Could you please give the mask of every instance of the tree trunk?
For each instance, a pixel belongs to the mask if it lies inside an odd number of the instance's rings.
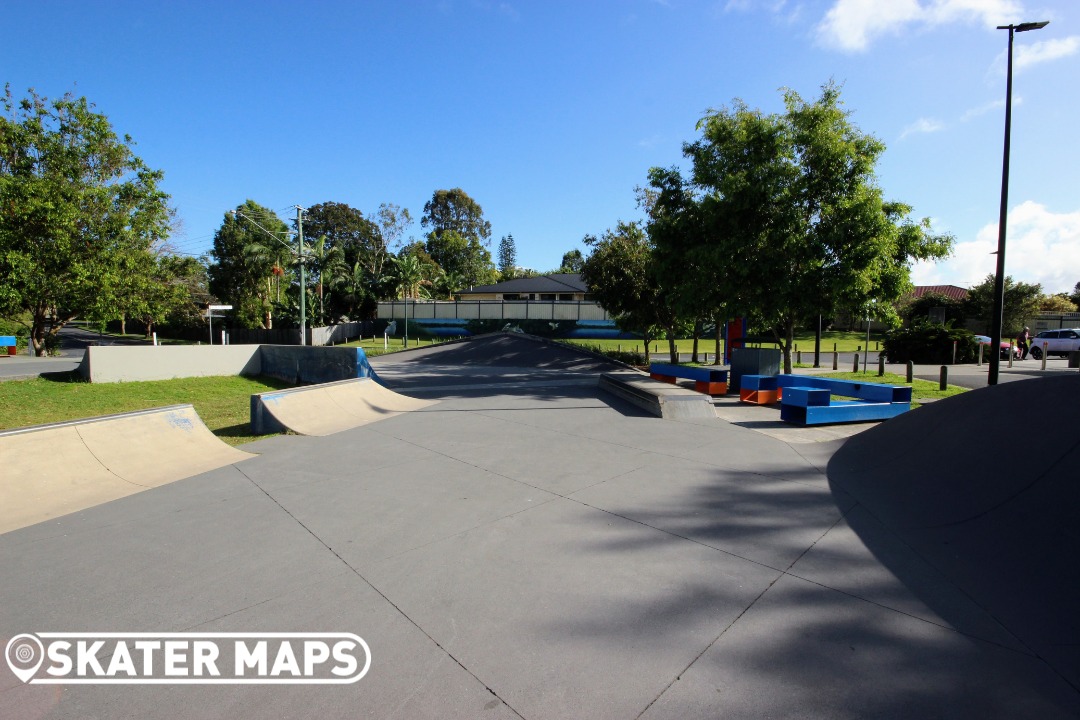
[[[782,327],[784,335],[780,339],[784,365],[784,374],[792,374],[792,360],[791,353],[793,345],[794,325],[794,319],[784,321]]]
[[[678,363],[678,353],[676,341],[674,336],[675,334],[671,329],[667,332],[669,347],[669,354],[670,362],[674,364]]]
[[[692,354],[691,363],[699,363],[698,350],[699,338],[702,331],[702,321],[699,317],[694,323],[693,332],[693,337]]]
[[[120,324],[121,334],[122,336],[126,335],[126,314],[121,313]]]

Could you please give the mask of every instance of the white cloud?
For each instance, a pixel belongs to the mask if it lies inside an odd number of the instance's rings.
[[[908,26],[933,27],[955,22],[976,23],[991,27],[1008,22],[1022,13],[1022,7],[1017,0],[837,0],[816,28],[819,43],[827,47],[848,52],[865,51],[875,38],[888,34],[896,35],[908,31]]]
[[[945,128],[945,124],[938,120],[931,118],[920,118],[904,129],[900,136],[901,140],[912,134],[921,133],[931,133],[939,131]]]
[[[966,122],[989,112],[996,110],[1003,109],[1005,104],[1004,99],[998,99],[968,110],[961,116],[960,122]],[[1014,106],[1021,104],[1022,98],[1014,95],[1012,102]]]
[[[1014,48],[1014,71],[1019,72],[1037,64],[1054,60],[1076,54],[1080,48],[1080,36],[1072,36],[1065,38],[1056,38],[1029,44],[1016,44]]]
[[[1006,256],[1006,273],[1018,281],[1041,284],[1045,293],[1070,292],[1080,279],[1080,210],[1070,213],[1055,213],[1038,203],[1027,201],[1012,209],[1008,217]],[[983,226],[974,240],[957,243],[952,257],[941,263],[917,263],[912,270],[912,280],[916,285],[951,284],[966,287],[979,282],[995,272],[997,256],[992,254],[997,248],[998,225],[996,221]]]

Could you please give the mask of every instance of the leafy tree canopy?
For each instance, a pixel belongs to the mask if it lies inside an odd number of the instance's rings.
[[[233,212],[225,213],[221,226],[215,233],[208,274],[210,291],[223,301],[234,306],[233,317],[238,326],[246,328],[272,328],[273,303],[280,300],[280,282],[285,270],[295,262],[295,254],[289,244],[289,228],[273,211],[248,199]]]
[[[475,240],[486,245],[491,233],[491,224],[484,219],[481,206],[460,187],[448,190],[436,190],[433,194],[432,199],[425,204],[421,224],[425,228],[430,227],[433,234],[439,236],[447,232],[453,232],[469,240]]]
[[[155,265],[152,250],[168,236],[171,217],[167,195],[159,187],[163,172],[149,169],[133,151],[130,136],[118,137],[106,116],[96,112],[86,98],[68,94],[53,102],[31,90],[26,98],[16,101],[7,85],[1,102],[5,114],[0,119],[0,314],[30,316],[32,345],[40,355],[46,351],[46,339],[79,314],[99,319],[120,317],[130,303],[132,285],[151,281]]]
[[[1011,276],[1006,276],[1004,280],[1004,297],[1002,319],[1002,338],[1013,337],[1021,331],[1027,318],[1037,313],[1039,309],[1039,300],[1041,296],[1041,285],[1015,282]],[[989,335],[991,331],[994,303],[995,277],[992,273],[982,282],[970,288],[966,303],[967,313],[970,317],[977,318],[983,323],[984,334]]]
[[[575,248],[563,254],[560,265],[559,272],[564,273],[580,273],[584,265],[584,257],[580,250]]]
[[[765,114],[737,101],[732,107],[709,112],[697,125],[702,137],[684,146],[684,154],[694,162],[690,180],[682,179],[676,170],[652,169],[649,182],[655,193],[649,223],[667,282],[672,282],[681,261],[684,275],[709,293],[702,301],[710,310],[724,307],[758,319],[765,327],[772,328],[784,351],[786,372],[790,372],[794,328],[807,317],[831,313],[836,308],[876,307],[875,316],[895,320],[892,304],[910,289],[909,270],[914,260],[944,257],[951,249],[952,237],[932,234],[928,221],[909,220],[910,207],[883,199],[873,171],[885,147],[879,140],[858,130],[842,105],[838,86],[825,84],[820,97],[811,103],[790,90],[784,92],[785,113]],[[683,304],[696,293],[682,291]]]
[[[674,359],[674,330],[677,318],[669,300],[670,296],[661,285],[653,256],[653,249],[647,235],[639,224],[620,222],[614,230],[608,230],[600,237],[586,236],[583,241],[592,249],[582,268],[582,278],[597,301],[609,312],[615,315],[617,324],[627,331],[641,333],[647,345],[662,332],[668,330],[672,355]]]

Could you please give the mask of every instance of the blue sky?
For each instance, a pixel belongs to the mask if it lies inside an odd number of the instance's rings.
[[[729,0],[698,2],[674,0],[571,1],[405,0],[398,2],[38,2],[5,4],[5,40],[0,46],[0,76],[19,97],[30,87],[52,98],[71,90],[94,101],[151,167],[161,168],[182,226],[172,240],[177,250],[197,254],[208,250],[225,211],[250,198],[289,217],[292,206],[343,201],[371,215],[383,201],[409,208],[416,220],[410,234],[420,237],[422,206],[437,188],[461,187],[479,202],[492,225],[494,255],[500,235],[514,234],[520,266],[549,270],[585,236],[640,217],[633,194],[651,166],[684,166],[680,145],[695,138],[695,124],[706,111],[739,99],[769,112],[782,110],[780,88],[789,87],[810,98],[830,79],[840,83],[854,122],[888,144],[878,176],[887,197],[905,202],[958,240],[952,260],[914,269],[915,282],[971,285],[993,271],[1000,192],[1007,34],[994,25],[1050,19],[1047,29],[1016,35],[1008,273],[1051,292],[1071,290],[1080,277],[1080,5],[1073,0]]]

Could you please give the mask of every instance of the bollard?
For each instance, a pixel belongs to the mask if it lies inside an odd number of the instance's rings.
[[[885,360],[883,355],[879,354],[878,361],[878,376],[883,377],[885,373]]]
[[[854,356],[854,367],[853,372],[856,373],[859,371],[859,365],[860,355],[857,351]]]
[[[984,345],[980,343],[979,345],[977,366],[983,366],[983,355]]]
[[[952,361],[953,366],[956,364],[957,350],[957,342],[958,341],[954,340],[953,344]],[[1011,352],[1010,354],[1010,363],[1011,361]]]
[[[948,370],[948,366],[942,365],[940,369],[939,389],[943,391],[947,390]]]
[[[1047,357],[1048,353],[1047,352],[1048,343],[1044,341],[1043,343],[1041,363],[1041,370],[1045,371],[1046,367]]]
[[[802,364],[801,351],[796,350],[796,363],[798,364]]]
[[[617,347],[618,353],[621,354],[622,352],[621,343],[617,345]]]
[[[1008,351],[1008,368],[1012,368],[1013,366],[1014,354],[1011,345]]]
[[[832,369],[835,371],[838,370],[838,354],[834,349],[833,356],[833,365]]]
[[[913,362],[909,360],[906,364],[906,383],[910,384],[913,383]]]
[[[837,351],[837,345],[838,344],[834,343],[834,348],[833,352],[836,353]]]

